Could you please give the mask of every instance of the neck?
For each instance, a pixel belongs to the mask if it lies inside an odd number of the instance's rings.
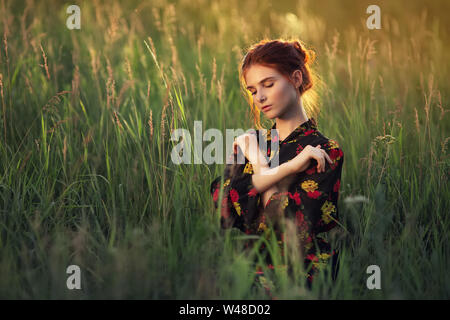
[[[301,124],[309,120],[307,116],[303,107],[301,99],[300,98],[298,103],[287,111],[282,115],[276,119],[276,127],[278,130],[279,137],[281,141],[287,138],[291,132],[292,132]]]

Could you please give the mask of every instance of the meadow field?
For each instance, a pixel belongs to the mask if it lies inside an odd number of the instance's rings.
[[[184,127],[193,134],[194,121],[202,121],[203,129],[252,128],[251,111],[239,88],[238,67],[247,47],[264,38],[300,39],[317,54],[313,67],[321,82],[317,82],[318,108],[309,109],[309,114],[318,120],[319,130],[339,143],[345,154],[339,205],[340,225],[326,236],[341,252],[339,275],[335,284],[322,272],[310,290],[305,289],[303,276],[292,277],[281,270],[267,276],[275,285],[274,295],[279,299],[450,299],[450,192],[448,184],[450,124],[448,104],[450,89],[448,1],[251,1],[162,0],[140,1],[0,1],[0,299],[268,299],[264,291],[254,287],[254,257],[241,250],[246,237],[237,230],[222,230],[208,190],[213,179],[223,173],[224,164],[174,164],[169,154],[177,142],[170,139],[173,130]],[[69,290],[66,285],[68,265],[81,267],[81,290]],[[366,8],[374,3],[381,8],[381,29],[368,29]],[[381,272],[381,289],[368,290],[366,283],[369,265],[378,265]],[[80,29],[68,29],[66,7],[78,4],[81,14]],[[302,264],[289,254],[277,261]]]

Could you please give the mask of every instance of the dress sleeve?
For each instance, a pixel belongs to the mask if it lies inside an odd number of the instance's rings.
[[[244,232],[249,233],[255,229],[256,221],[259,213],[260,195],[256,190],[252,181],[253,169],[251,163],[245,158],[245,164],[237,164],[237,155],[234,155],[234,164],[227,164],[224,170],[223,179],[223,183],[221,186],[221,176],[218,177],[211,183],[210,192],[213,198],[214,205],[216,209],[220,206],[221,218],[221,224],[222,228],[230,228],[235,227]],[[223,185],[223,195],[221,203],[219,204],[221,188]]]
[[[336,225],[339,217],[338,212],[338,201],[340,185],[344,156],[343,152],[335,140],[330,139],[327,143],[322,144],[322,148],[326,151],[332,161],[331,165],[327,160],[326,163],[325,172],[317,173],[317,161],[311,161],[311,166],[301,176],[297,189],[299,193],[300,199],[303,205],[303,214],[308,217],[312,224],[312,231],[316,234],[329,231]]]

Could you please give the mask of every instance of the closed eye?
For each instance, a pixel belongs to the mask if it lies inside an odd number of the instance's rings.
[[[274,83],[269,84],[271,85],[266,85],[265,87],[267,88],[272,87]],[[257,94],[256,93],[256,91],[251,94],[253,95]]]

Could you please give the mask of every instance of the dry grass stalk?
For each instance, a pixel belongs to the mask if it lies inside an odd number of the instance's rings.
[[[123,129],[123,126],[121,124],[120,119],[119,119],[116,111],[114,109],[113,114],[114,112],[115,121],[119,128],[119,129]]]
[[[122,101],[124,95],[127,90],[131,87],[132,87],[135,81],[133,80],[129,80],[125,82],[120,91],[119,94],[118,98],[116,100],[115,107],[118,108],[119,108]]]
[[[109,60],[107,57],[107,63],[108,77],[106,85],[107,95],[107,109],[109,109],[114,102],[115,96],[115,81],[113,78],[113,71]]]
[[[128,58],[129,57],[125,57],[125,68],[128,75],[129,80],[133,80],[133,76],[130,62]]]
[[[154,7],[152,8],[153,20],[156,26],[158,31],[160,32],[162,31],[161,22],[160,14],[158,8]]]
[[[189,95],[188,94],[187,88],[186,79],[183,72],[182,71],[181,75],[183,82],[183,84],[185,92],[185,96]]]
[[[166,91],[164,99],[164,103],[162,111],[161,120],[161,127],[160,125],[161,135],[162,141],[165,141],[165,128],[166,114],[166,110],[169,104],[169,96],[170,88],[170,84],[169,82],[169,86],[166,90]]]
[[[210,86],[210,91],[213,90],[214,85],[216,81],[216,71],[217,67],[216,64],[216,60],[214,56],[212,66],[213,73]]]
[[[18,173],[22,172],[22,171],[26,165],[26,164],[28,161],[32,153],[32,151],[30,150],[25,157],[18,171]]]
[[[65,165],[66,162],[67,146],[67,136],[64,136],[63,147],[63,159]]]
[[[180,66],[179,65],[178,55],[177,50],[174,44],[173,39],[171,35],[169,35],[168,38],[169,43],[171,51],[171,55],[172,65],[175,69],[175,70],[179,71]]]
[[[153,121],[152,110],[150,109],[149,119],[148,122],[150,130],[150,137],[152,140],[153,136],[154,130],[153,124]]]
[[[64,90],[64,91],[59,92],[51,98],[50,99],[43,107],[42,110],[44,111],[48,111],[53,109],[51,108],[57,105],[57,104],[61,102],[61,100],[60,96],[69,93],[71,93],[71,91]]]
[[[8,62],[9,62],[8,49],[7,32],[7,31],[5,28],[3,36],[4,48],[6,59],[7,64],[9,65]]]
[[[44,65],[40,65],[40,66],[45,68],[46,73],[48,80],[50,80],[50,76],[48,68],[47,57],[43,49],[41,44],[40,43],[40,47],[44,61]]]
[[[6,145],[6,134],[7,136],[6,129],[6,108],[4,100],[3,81],[3,74],[0,73],[0,93],[2,101],[3,118],[4,136],[4,142]]]
[[[68,120],[69,119],[62,119],[64,120],[60,120],[53,125],[48,131],[47,129],[47,134],[52,134],[55,130],[59,128],[60,125]]]
[[[72,105],[75,105],[79,98],[79,94],[80,78],[79,67],[77,64],[75,67],[75,70],[72,82]]]

